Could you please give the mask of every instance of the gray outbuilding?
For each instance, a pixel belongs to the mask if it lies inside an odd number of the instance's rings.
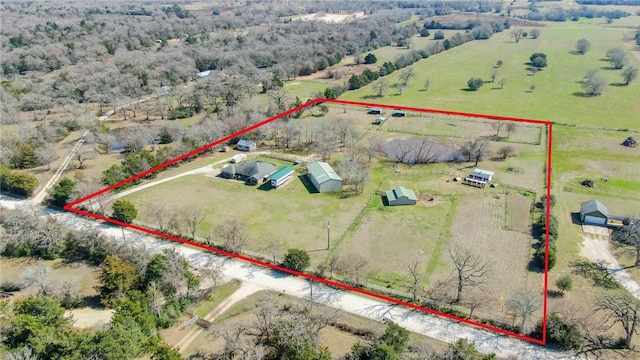
[[[333,168],[328,163],[319,161],[308,164],[307,168],[308,172],[308,178],[314,186],[320,193],[327,192],[333,192],[342,190],[343,181]]]

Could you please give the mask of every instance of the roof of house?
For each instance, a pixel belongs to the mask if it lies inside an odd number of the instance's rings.
[[[387,198],[389,202],[396,200],[400,198],[405,197],[411,200],[413,200],[417,201],[417,197],[413,191],[402,186],[398,186],[394,188],[394,189],[386,191]]]
[[[242,176],[249,177],[249,178],[254,177],[258,179],[265,177],[272,173],[276,168],[273,164],[268,163],[264,162],[254,161],[255,162],[250,162],[236,168],[236,173]]]
[[[328,163],[324,162],[317,161],[312,163],[308,164],[307,168],[309,172],[317,181],[320,184],[330,180],[335,180],[342,181],[342,180],[335,171]]]
[[[236,169],[234,165],[228,165],[224,167],[221,170],[222,173],[227,173],[234,174],[236,173]]]
[[[368,111],[373,112],[380,112],[383,110],[380,108],[373,107]]]
[[[406,114],[406,111],[405,110],[397,109],[392,112],[395,114]]]
[[[237,144],[239,146],[244,146],[248,147],[253,145],[255,144],[254,142],[249,140],[246,140],[242,139],[244,140],[239,140]]]
[[[607,207],[599,201],[597,200],[590,200],[592,201],[583,202],[581,205],[581,214],[589,214],[597,212],[599,212],[606,217],[610,216],[609,215],[609,211]]]
[[[274,173],[270,176],[270,179],[275,180],[279,180],[284,177],[290,174],[294,171],[293,167],[289,166],[286,166],[281,168]]]
[[[495,173],[495,172],[484,170],[477,168],[471,173],[474,175],[483,175],[488,177],[492,177]]]
[[[211,72],[211,70],[207,70],[205,71],[200,72],[196,75],[200,77],[205,77],[209,75]]]

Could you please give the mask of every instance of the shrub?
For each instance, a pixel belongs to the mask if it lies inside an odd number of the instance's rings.
[[[283,261],[282,266],[292,270],[300,272],[307,268],[310,264],[310,258],[306,251],[299,249],[289,249]]]
[[[473,91],[475,91],[479,89],[484,83],[484,81],[480,78],[472,78],[468,80],[467,84],[469,89]]]

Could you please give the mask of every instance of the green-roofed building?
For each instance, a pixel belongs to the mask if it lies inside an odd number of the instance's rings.
[[[415,205],[417,202],[417,197],[413,191],[402,186],[398,186],[393,189],[386,191],[386,195],[388,202],[388,206],[407,205]]]
[[[316,161],[307,165],[308,174],[308,178],[317,190],[319,193],[329,192],[333,192],[342,190],[343,181],[329,164],[325,162]]]
[[[286,166],[279,169],[269,177],[272,188],[277,188],[284,184],[289,180],[290,180],[294,171],[293,167],[289,166]]]

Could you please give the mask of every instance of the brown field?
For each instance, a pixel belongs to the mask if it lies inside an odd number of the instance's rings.
[[[468,196],[459,198],[460,202],[457,207],[457,212],[450,230],[452,235],[449,244],[456,244],[473,250],[474,254],[492,262],[492,273],[488,276],[484,289],[491,297],[494,305],[488,310],[497,315],[507,316],[504,313],[500,314],[505,301],[513,292],[526,286],[542,293],[542,274],[530,272],[528,266],[533,250],[531,246],[534,240],[531,236],[519,232],[505,230],[505,194],[499,194],[489,195],[480,193],[476,196]],[[446,250],[442,257],[442,261],[449,270],[439,272],[438,277],[442,279],[452,274],[453,269],[449,255]]]

